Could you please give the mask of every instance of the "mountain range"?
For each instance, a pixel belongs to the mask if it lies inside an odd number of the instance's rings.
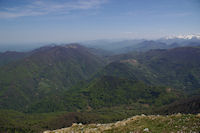
[[[104,121],[114,120],[143,112],[148,113],[162,113],[171,112],[175,113],[179,111],[186,110],[191,113],[197,113],[180,104],[182,98],[189,101],[183,104],[189,104],[196,103],[197,107],[195,109],[199,109],[197,100],[189,100],[190,97],[196,94],[200,94],[200,47],[197,45],[179,45],[179,43],[170,45],[160,41],[143,41],[133,46],[122,47],[120,52],[110,55],[109,50],[95,49],[94,47],[90,48],[77,44],[57,45],[53,45],[42,47],[26,52],[5,52],[0,54],[0,117],[7,110],[13,110],[31,115],[35,113],[47,113],[47,117],[52,112],[57,113],[62,116],[70,112],[85,112],[97,115],[97,119],[91,121],[103,120]],[[32,130],[35,131],[34,123],[31,127],[21,126],[19,130],[17,127],[18,123],[7,121],[17,126],[9,127],[0,119],[0,124],[4,125],[0,129],[5,132],[20,131],[24,132]],[[41,130],[48,129],[48,127],[44,127],[47,123],[44,122],[39,129]],[[9,111],[8,115],[15,116],[16,112]],[[178,106],[177,111],[172,111],[173,106]],[[56,113],[55,119],[59,119]],[[51,123],[50,115],[48,121]],[[31,124],[32,120],[26,122]],[[26,119],[22,116],[21,120]],[[113,109],[117,109],[116,113]],[[119,47],[115,49],[117,51]]]
[[[192,35],[186,35],[172,36],[164,37],[159,39],[153,40],[142,39],[126,40],[114,40],[116,41],[108,40],[99,40],[82,42],[81,44],[87,47],[92,48],[104,50],[111,53],[112,54],[120,54],[129,52],[133,51],[144,52],[153,49],[168,49],[177,47],[194,46],[200,46],[200,35],[194,35],[190,34]]]

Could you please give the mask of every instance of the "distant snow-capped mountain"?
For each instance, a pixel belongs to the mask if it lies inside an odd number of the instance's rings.
[[[189,35],[185,35],[171,36],[165,37],[165,39],[200,39],[200,34],[191,34]]]

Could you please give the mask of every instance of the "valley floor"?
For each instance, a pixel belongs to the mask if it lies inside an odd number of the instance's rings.
[[[191,114],[183,114],[177,113],[179,114],[167,115],[164,116],[160,115],[149,115],[147,116],[142,114],[142,115],[133,116],[133,117],[120,121],[114,122],[116,123],[100,124],[90,124],[84,125],[80,123],[74,123],[71,127],[50,131],[46,131],[43,133],[99,133],[103,132],[108,133],[139,133],[146,132],[161,133],[159,132],[166,133],[170,133],[168,132],[175,133],[198,133],[200,130],[200,114],[195,115]]]

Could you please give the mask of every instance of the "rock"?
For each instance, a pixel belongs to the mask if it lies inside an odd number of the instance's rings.
[[[97,127],[101,126],[101,124],[97,124]]]
[[[126,121],[119,121],[114,124],[116,127],[122,126],[125,126],[126,125]]]
[[[46,130],[48,131],[44,131],[43,133],[50,133],[52,131]]]
[[[146,128],[142,131],[147,132],[149,132],[149,130],[150,129]]]
[[[81,126],[84,124],[80,123],[77,125]]]
[[[77,123],[73,123],[72,126],[77,126],[78,124]]]
[[[181,113],[177,113],[176,116],[180,117],[182,114]]]
[[[141,114],[142,117],[147,116],[145,114]]]

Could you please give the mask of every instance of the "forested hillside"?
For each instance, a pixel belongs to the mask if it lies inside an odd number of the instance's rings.
[[[108,55],[101,51],[97,54],[93,53],[97,50],[87,48],[77,44],[69,44],[71,45],[51,46],[42,47],[26,53],[27,54],[11,61],[7,64],[2,65],[0,71],[0,114],[1,116],[0,123],[2,131],[12,132],[16,131],[23,132],[37,132],[49,129],[54,129],[69,126],[74,122],[90,123],[93,122],[110,122],[123,119],[133,115],[144,113],[149,114],[171,114],[180,112],[187,113],[198,113],[200,107],[198,97],[200,86],[200,47],[185,47],[163,50],[152,50],[145,52],[133,52],[117,55]],[[61,125],[55,124],[60,123]]]

